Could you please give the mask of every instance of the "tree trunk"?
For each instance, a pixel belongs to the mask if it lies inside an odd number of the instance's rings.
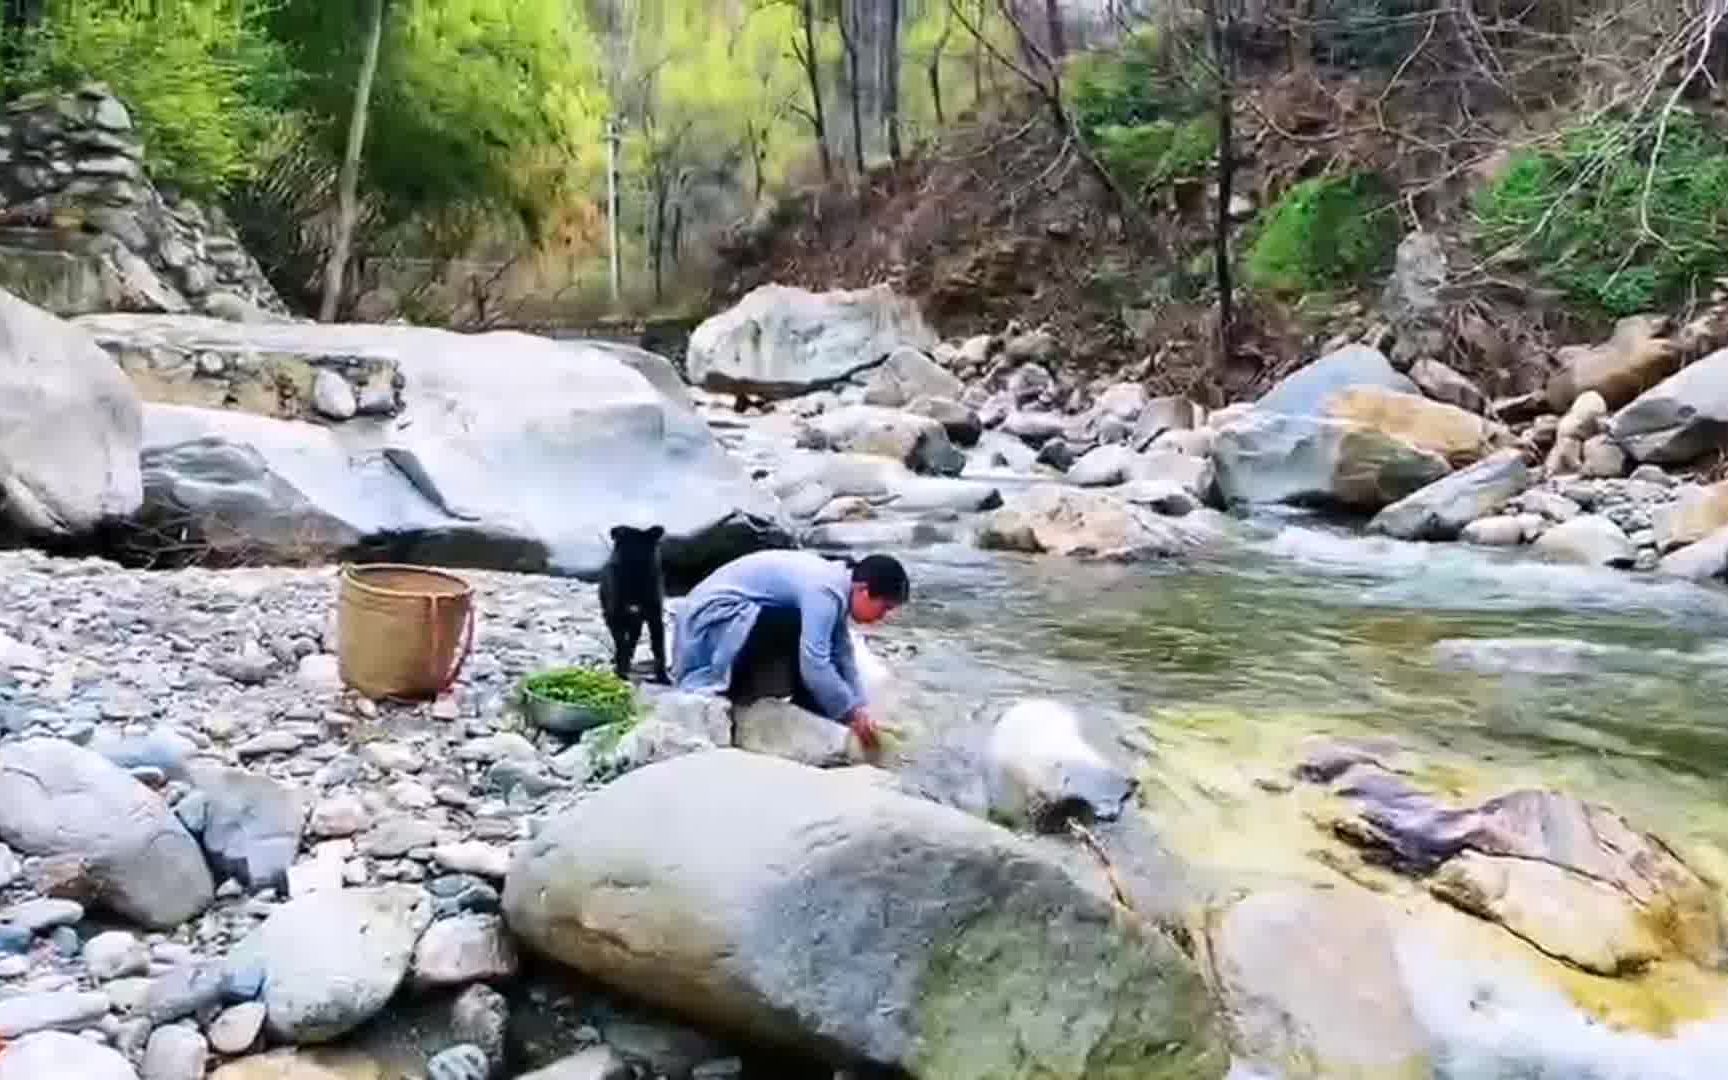
[[[607,145],[607,203],[609,266],[609,282],[612,305],[616,310],[621,301],[620,222],[619,173],[618,168],[619,128],[616,116],[610,116],[607,121],[606,137]]]
[[[1233,284],[1230,251],[1230,205],[1233,194],[1234,169],[1233,140],[1234,70],[1228,7],[1230,0],[1222,0],[1225,9],[1220,12],[1220,0],[1204,0],[1204,12],[1212,42],[1217,77],[1217,159],[1213,247],[1218,301],[1220,364],[1228,367],[1234,360],[1235,337]]]
[[[944,126],[946,122],[942,90],[942,77],[941,66],[945,50],[952,31],[953,21],[953,12],[950,6],[945,19],[942,32],[934,45],[928,68],[928,78],[936,123],[938,127]]]
[[[819,56],[816,50],[814,0],[801,0],[801,15],[804,40],[800,58],[808,81],[811,97],[811,118],[813,133],[818,145],[824,179],[831,181],[833,177],[833,164],[827,136],[821,79]]]
[[[884,92],[884,104],[889,154],[892,161],[898,164],[902,156],[901,134],[899,104],[900,93],[901,51],[901,0],[888,0],[887,15],[888,22],[887,83]]]
[[[848,3],[843,0],[840,19],[843,50],[846,56],[848,92],[855,173],[861,178],[865,171],[865,156],[863,138],[859,45],[855,26],[853,22],[857,8],[857,0]]]
[[[1048,42],[1049,60],[1053,66],[1060,63],[1066,52],[1066,44],[1061,13],[1059,7],[1059,0],[1045,0],[1045,12]]]
[[[320,322],[332,322],[336,319],[343,289],[343,280],[357,217],[358,182],[371,94],[378,66],[385,12],[386,0],[368,0],[368,36],[358,77],[345,154],[340,168],[337,228],[325,270],[324,291],[320,308]]]

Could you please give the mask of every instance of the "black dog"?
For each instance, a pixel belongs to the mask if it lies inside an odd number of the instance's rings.
[[[663,684],[671,682],[666,669],[664,634],[664,588],[659,546],[665,530],[657,525],[646,529],[618,526],[609,531],[614,546],[600,573],[599,597],[604,619],[614,642],[614,671],[621,679],[627,677],[645,623],[649,628],[655,680]]]

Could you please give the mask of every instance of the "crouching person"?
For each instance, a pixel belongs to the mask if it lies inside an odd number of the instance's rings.
[[[850,727],[866,750],[875,751],[878,736],[852,646],[848,620],[863,624],[878,623],[907,602],[911,588],[904,567],[893,557],[874,554],[850,566],[803,551],[765,551],[742,557],[718,569],[689,594],[677,615],[674,677],[680,690],[726,696],[738,706],[767,697],[789,698],[800,707]]]

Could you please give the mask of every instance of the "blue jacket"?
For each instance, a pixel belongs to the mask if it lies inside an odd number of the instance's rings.
[[[729,689],[732,667],[764,608],[792,608],[800,613],[799,670],[803,683],[828,718],[838,720],[866,701],[853,652],[848,624],[852,575],[845,565],[806,552],[773,550],[755,553],[730,562],[712,574],[684,599],[677,616],[673,675],[680,690],[719,695]]]

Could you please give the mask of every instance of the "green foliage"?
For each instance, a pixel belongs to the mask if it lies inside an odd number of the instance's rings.
[[[171,5],[146,0],[48,0],[41,19],[25,36],[17,82],[25,86],[69,88],[86,81],[105,81],[129,106],[145,135],[149,163],[156,177],[199,193],[219,192],[256,172],[256,149],[279,118],[295,82],[284,52],[264,29],[264,0],[179,0]]]
[[[1138,192],[1203,175],[1216,153],[1216,122],[1208,100],[1211,77],[1179,42],[1148,28],[1129,35],[1115,50],[1084,55],[1073,61],[1068,87],[1070,103],[1083,134],[1096,147],[1101,162],[1122,185]]]
[[[583,668],[575,668],[541,673],[524,681],[524,690],[533,696],[582,708],[605,724],[628,724],[636,715],[637,703],[634,691],[628,682],[607,671]]]
[[[1344,177],[1319,177],[1296,184],[1267,212],[1248,253],[1247,275],[1252,285],[1281,293],[1319,291],[1363,280],[1385,270],[1398,243],[1400,227],[1389,186],[1376,174],[1360,173]]]
[[[1209,168],[1217,148],[1217,124],[1210,113],[1179,122],[1162,119],[1132,126],[1108,125],[1097,130],[1096,137],[1100,158],[1113,175],[1132,188],[1143,190],[1174,181],[1200,178]]]
[[[1134,128],[1160,120],[1183,120],[1206,108],[1211,78],[1182,43],[1151,28],[1144,28],[1126,37],[1115,49],[1076,57],[1070,68],[1067,87],[1068,101],[1083,132],[1092,137],[1107,128]]]
[[[1552,151],[1523,153],[1478,199],[1479,245],[1489,255],[1510,249],[1525,256],[1541,280],[1562,290],[1571,300],[1615,317],[1638,313],[1682,300],[1728,272],[1728,142],[1689,112],[1673,115],[1654,174],[1649,171],[1655,133],[1622,120],[1607,120],[1573,131]],[[1645,188],[1648,179],[1648,232],[1644,227]]]

